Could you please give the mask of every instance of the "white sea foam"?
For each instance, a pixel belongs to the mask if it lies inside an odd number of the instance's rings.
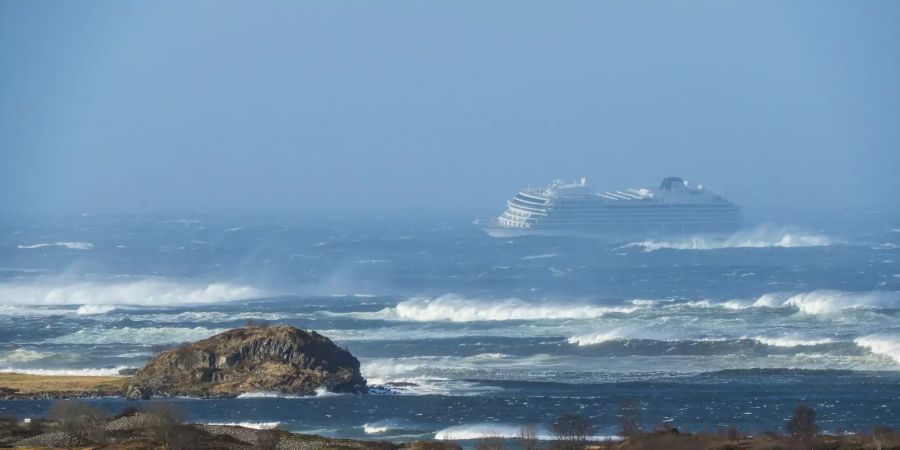
[[[900,335],[892,334],[872,334],[859,337],[854,340],[857,345],[868,350],[873,353],[889,357],[900,365]]]
[[[640,248],[648,252],[664,249],[689,250],[709,250],[729,248],[755,248],[778,247],[806,247],[827,246],[832,244],[832,240],[828,237],[820,234],[811,234],[792,232],[764,227],[760,227],[754,230],[737,232],[727,237],[719,239],[700,236],[695,236],[667,241],[649,240],[631,243],[616,249],[633,248]]]
[[[528,302],[515,298],[496,300],[471,299],[452,294],[447,294],[433,299],[411,299],[399,303],[392,311],[399,317],[407,320],[422,321],[447,321],[458,322],[556,319],[595,319],[610,313],[630,313],[636,311],[637,307],[622,307],[540,303],[542,304]]]
[[[104,314],[108,313],[117,309],[117,306],[111,305],[82,305],[75,311],[79,315],[95,315]]]
[[[11,364],[35,361],[55,356],[56,355],[52,353],[35,351],[19,348],[0,356],[0,364]]]
[[[321,387],[315,389],[315,396],[318,397],[331,397],[345,395],[345,394],[333,392],[328,390],[326,386],[319,386]]]
[[[801,312],[808,314],[832,314],[846,309],[865,308],[882,308],[893,309],[900,308],[900,292],[893,291],[848,292],[828,290],[818,290],[794,295],[784,301],[783,306],[794,306]]]
[[[648,329],[621,327],[613,329],[589,334],[571,336],[567,342],[581,346],[596,345],[602,343],[616,340],[639,339],[665,340],[666,336],[662,333]]]
[[[364,433],[369,434],[378,434],[387,432],[390,428],[388,426],[372,424],[363,424],[363,429]]]
[[[237,426],[254,429],[261,430],[271,430],[277,428],[280,424],[280,422],[211,422],[207,425],[230,426]]]
[[[28,368],[0,367],[0,372],[34,375],[63,376],[118,376],[120,370],[130,368],[126,366],[120,366],[113,368],[91,368],[69,369],[50,369]]]
[[[553,253],[549,253],[545,254],[540,254],[523,256],[518,259],[525,260],[532,260],[541,259],[554,258],[558,256],[557,254]]]
[[[498,423],[478,423],[453,426],[437,431],[434,438],[436,440],[471,440],[478,439],[488,436],[504,438],[515,438],[519,437],[522,429],[521,425],[506,424]],[[538,427],[536,439],[541,440],[554,440],[558,439],[550,433],[548,429],[544,427]],[[608,440],[620,440],[618,436],[597,435],[588,437],[590,440],[600,442]]]
[[[202,327],[188,328],[166,327],[157,327],[135,328],[128,327],[116,328],[94,327],[82,329],[70,334],[46,340],[47,343],[58,344],[129,344],[145,345],[179,343],[197,341],[225,331],[225,329],[210,329]]]
[[[303,396],[292,394],[286,394],[281,392],[273,391],[255,391],[253,392],[248,392],[240,394],[235,398],[242,399],[271,398],[302,398]]]
[[[260,297],[262,293],[256,288],[228,283],[205,283],[153,278],[133,279],[122,281],[73,281],[63,278],[39,278],[26,281],[14,281],[0,284],[0,303],[8,304],[47,305],[172,305],[222,302]]]
[[[70,249],[81,250],[90,250],[94,248],[94,244],[87,242],[57,242],[53,243],[24,244],[17,245],[17,248],[22,249],[34,249],[48,247],[62,247]]]
[[[753,338],[755,340],[766,345],[778,347],[816,346],[817,345],[829,344],[835,342],[830,338],[811,339],[800,336],[791,336],[769,337],[758,336]]]

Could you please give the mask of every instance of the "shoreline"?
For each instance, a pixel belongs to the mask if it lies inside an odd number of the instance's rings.
[[[132,378],[129,376],[107,375],[103,376],[93,375],[47,375],[27,374],[12,372],[0,372],[0,401],[23,400],[79,399],[123,396],[128,383]]]

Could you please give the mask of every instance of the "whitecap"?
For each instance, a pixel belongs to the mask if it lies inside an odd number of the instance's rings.
[[[444,321],[459,322],[482,321],[583,319],[595,319],[611,313],[632,313],[640,308],[633,306],[601,306],[543,303],[533,303],[514,298],[493,300],[468,298],[452,294],[447,294],[436,298],[412,299],[401,302],[392,310],[397,317],[408,320],[421,321]]]
[[[105,314],[113,311],[117,309],[117,306],[111,305],[82,305],[76,310],[76,314],[81,315],[96,315]]]
[[[127,366],[120,366],[112,368],[101,368],[53,369],[31,368],[0,367],[0,372],[7,373],[12,373],[34,375],[57,376],[119,376],[119,371],[131,368]]]
[[[665,340],[666,336],[659,332],[647,329],[635,328],[621,327],[613,329],[589,334],[572,336],[568,338],[568,342],[580,346],[596,345],[606,342],[618,340],[641,339]]]
[[[94,248],[94,244],[87,242],[57,242],[53,243],[24,244],[17,245],[17,248],[22,249],[33,249],[49,247],[63,247],[68,249],[81,250],[90,250]]]
[[[499,423],[477,423],[452,426],[441,430],[435,433],[434,440],[471,440],[480,439],[486,437],[497,437],[511,439],[519,437],[522,431],[522,426],[518,425]],[[557,440],[558,438],[552,435],[546,427],[537,427],[536,432],[536,439],[548,441]],[[595,435],[587,438],[592,441],[601,442],[609,440],[621,440],[620,437],[612,435]]]
[[[875,354],[887,356],[900,365],[900,335],[892,334],[870,334],[872,335],[860,336],[853,341],[859,346],[866,349]]]
[[[254,391],[240,394],[235,398],[240,399],[247,399],[270,398],[303,398],[303,396],[292,394],[286,394],[281,392],[275,391]]]
[[[26,305],[164,305],[197,304],[232,301],[260,297],[263,292],[253,287],[228,283],[205,283],[186,281],[178,281],[161,278],[143,278],[139,279],[94,281],[74,281],[61,277],[53,278],[37,278],[26,281],[14,281],[0,284],[0,303]]]
[[[819,345],[830,344],[834,342],[831,338],[826,338],[812,339],[800,336],[788,336],[772,337],[756,336],[753,339],[763,344],[771,346],[780,347],[814,346]]]
[[[208,422],[207,425],[220,426],[236,426],[260,430],[269,430],[276,429],[282,422],[244,422]]]
[[[613,250],[618,250],[630,248],[641,248],[645,251],[650,252],[662,249],[691,250],[710,250],[730,248],[756,248],[779,247],[787,248],[828,246],[833,244],[829,237],[819,234],[799,233],[765,227],[761,227],[754,230],[737,232],[724,238],[715,238],[704,236],[692,236],[674,240],[664,241],[648,240],[630,243]]]
[[[818,290],[794,295],[784,302],[782,306],[789,306],[796,307],[800,312],[808,314],[833,314],[847,309],[866,308],[884,308],[893,309],[900,308],[900,292],[890,291],[849,292],[829,290]]]
[[[0,356],[0,364],[19,363],[35,361],[55,356],[57,354],[52,353],[29,350],[23,348],[19,348]]]

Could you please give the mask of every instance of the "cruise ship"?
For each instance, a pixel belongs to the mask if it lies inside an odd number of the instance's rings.
[[[588,187],[585,177],[573,184],[558,180],[546,187],[523,189],[507,202],[507,208],[500,217],[486,221],[476,220],[476,224],[492,237],[510,237],[526,235],[565,236],[592,236],[615,241],[627,239],[688,235],[728,235],[742,226],[740,208],[730,201],[700,185],[692,188],[680,177],[666,177],[657,188],[631,188],[621,191],[598,192]]]

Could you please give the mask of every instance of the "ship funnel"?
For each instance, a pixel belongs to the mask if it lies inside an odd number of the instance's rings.
[[[585,178],[587,177],[582,177],[580,180],[580,185],[582,186],[586,186],[587,179]]]

